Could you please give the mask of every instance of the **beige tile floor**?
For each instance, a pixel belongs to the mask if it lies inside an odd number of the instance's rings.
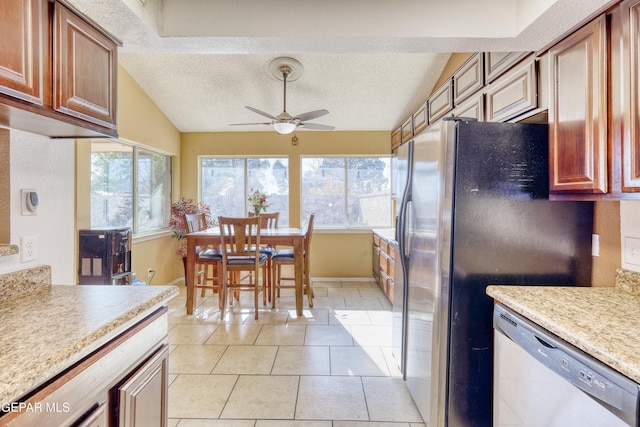
[[[216,296],[210,292],[203,298],[198,293],[197,308],[193,316],[187,316],[185,311],[186,291],[182,285],[180,295],[170,302],[169,321],[170,358],[169,363],[169,427],[250,427],[425,427],[397,369],[390,349],[391,337],[391,305],[375,282],[364,281],[314,280],[314,308],[310,310],[305,298],[304,317],[296,318],[293,290],[283,290],[274,310],[261,306],[258,321],[253,318],[252,295],[247,293],[227,312],[225,321],[221,321]]]

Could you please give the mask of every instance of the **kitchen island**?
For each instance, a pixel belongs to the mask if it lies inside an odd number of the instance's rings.
[[[5,296],[0,301],[0,397],[1,406],[0,424],[23,425],[54,425],[71,420],[107,420],[114,408],[121,417],[136,417],[129,412],[135,405],[135,393],[125,387],[128,379],[133,379],[149,367],[149,384],[154,384],[154,392],[166,400],[167,330],[167,302],[179,293],[174,286],[84,286],[48,285],[39,286],[24,293]],[[114,390],[119,397],[114,404],[112,395]]]
[[[640,326],[640,274],[619,270],[617,275],[615,287],[564,287],[530,286],[487,286],[487,294],[502,304],[631,379],[640,384],[640,341],[638,337]]]

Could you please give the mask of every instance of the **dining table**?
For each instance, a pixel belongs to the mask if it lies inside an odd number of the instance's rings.
[[[303,228],[272,227],[260,229],[260,245],[271,245],[272,247],[283,246],[292,247],[294,255],[294,270],[296,314],[299,318],[303,313],[303,274],[304,252],[304,242],[305,234]],[[188,315],[193,315],[195,308],[195,285],[194,287],[196,260],[197,256],[196,247],[214,246],[215,247],[221,244],[220,228],[214,227],[203,230],[186,234],[187,248],[187,259],[185,275],[185,280],[187,292],[186,307],[186,311]]]

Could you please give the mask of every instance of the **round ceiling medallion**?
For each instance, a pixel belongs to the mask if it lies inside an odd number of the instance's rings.
[[[278,80],[283,81],[282,69],[288,70],[287,81],[294,81],[298,79],[301,75],[303,70],[302,64],[294,58],[286,57],[278,57],[273,60],[269,63],[268,68],[269,74]]]

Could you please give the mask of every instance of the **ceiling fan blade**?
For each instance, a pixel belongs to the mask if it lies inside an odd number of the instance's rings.
[[[322,124],[312,123],[300,123],[299,126],[304,127],[309,129],[320,130],[331,130],[336,129],[332,126]]]
[[[309,120],[312,120],[326,115],[330,112],[325,109],[320,109],[322,110],[317,110],[304,113],[301,114],[294,117],[294,119],[298,119],[302,122]]]
[[[277,118],[270,114],[262,111],[253,107],[247,106],[244,107],[248,109],[250,109],[249,110],[273,120],[277,120]]]
[[[239,123],[229,124],[229,126],[234,126],[251,125],[270,125],[272,124],[268,122],[264,122],[262,123]]]

